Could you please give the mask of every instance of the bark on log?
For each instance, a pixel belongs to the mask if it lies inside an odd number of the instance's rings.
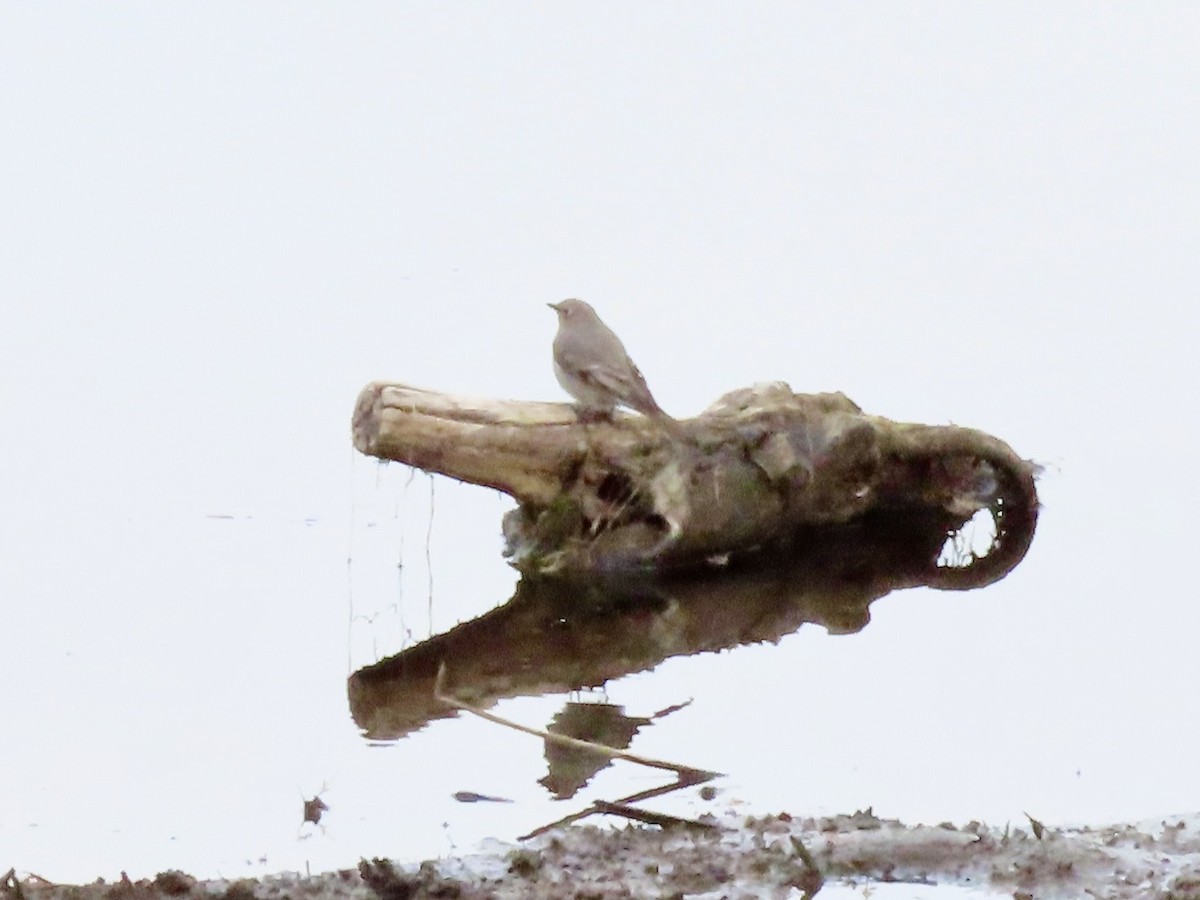
[[[970,588],[1002,578],[1026,554],[1037,518],[1036,468],[995,437],[971,429],[898,423],[868,415],[842,394],[795,395],[786,384],[776,382],[733,391],[693,420],[681,420],[683,437],[674,437],[646,417],[619,414],[611,421],[581,422],[570,405],[453,396],[399,384],[370,383],[359,396],[353,420],[353,440],[359,452],[505,491],[519,504],[503,521],[508,555],[526,573],[609,571],[701,566],[762,550],[790,546],[799,529],[842,525],[887,512],[912,527],[954,535],[979,509],[989,510],[995,531],[990,552],[934,574],[928,583],[943,588]]]

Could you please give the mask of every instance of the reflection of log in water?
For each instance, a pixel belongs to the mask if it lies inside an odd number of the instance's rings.
[[[930,527],[928,511],[897,509],[867,516],[847,525],[797,531],[790,556],[759,555],[721,568],[672,576],[571,579],[525,579],[508,604],[352,674],[348,687],[352,715],[367,737],[392,740],[454,712],[435,700],[433,688],[440,664],[447,665],[447,691],[475,707],[486,708],[505,697],[562,692],[600,685],[630,673],[651,669],[667,658],[779,639],[811,621],[839,634],[857,632],[869,622],[869,603],[893,590],[924,584],[946,577],[935,563],[945,535],[939,522]]]

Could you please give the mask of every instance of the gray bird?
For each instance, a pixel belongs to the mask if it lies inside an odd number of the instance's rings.
[[[629,357],[619,338],[606,326],[588,303],[578,299],[569,299],[548,305],[557,312],[559,327],[553,343],[553,369],[558,382],[577,402],[582,416],[609,417],[617,406],[625,406],[656,420],[673,433],[679,433],[679,423],[662,410],[648,389],[644,377]]]

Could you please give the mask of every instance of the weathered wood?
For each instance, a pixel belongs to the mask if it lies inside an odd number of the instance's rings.
[[[363,389],[357,401],[352,428],[355,448],[366,455],[402,462],[421,469],[504,491],[523,503],[548,504],[558,493],[565,456],[581,439],[572,407],[563,404],[514,402],[449,395],[398,384],[374,382]]]
[[[613,421],[580,422],[569,405],[457,397],[397,384],[372,383],[360,393],[353,422],[354,444],[361,452],[507,492],[520,504],[503,522],[509,555],[523,572],[616,571],[698,565],[789,543],[798,528],[845,524],[889,509],[910,526],[930,529],[946,538],[982,508],[991,511],[995,534],[993,551],[934,578],[935,587],[969,588],[1002,577],[1025,555],[1036,521],[1035,466],[1019,458],[1003,441],[971,429],[906,424],[866,415],[842,394],[797,395],[780,382],[728,393],[696,419],[681,420],[682,436],[677,438],[646,417],[619,414]]]

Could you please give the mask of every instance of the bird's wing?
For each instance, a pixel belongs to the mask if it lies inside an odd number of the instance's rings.
[[[586,366],[579,371],[584,379],[618,397],[625,397],[640,384],[644,386],[645,382],[638,370],[634,366],[629,370],[619,370],[603,364],[595,364]]]
[[[627,361],[627,366],[619,369],[601,364],[587,366],[580,370],[580,375],[584,380],[597,386],[616,398],[624,405],[644,413],[661,413],[660,408],[650,392],[642,373],[631,361]]]

